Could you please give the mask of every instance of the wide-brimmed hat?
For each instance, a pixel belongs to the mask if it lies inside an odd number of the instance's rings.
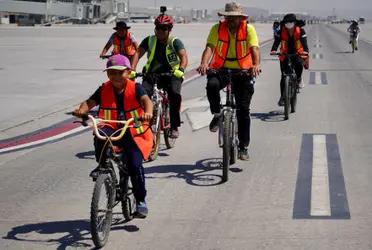
[[[122,29],[130,29],[130,26],[127,25],[126,22],[122,21],[118,21],[117,23],[116,21],[116,25],[113,29],[115,30]]]
[[[120,70],[122,71],[126,69],[131,69],[131,65],[129,60],[127,57],[120,54],[116,54],[118,55],[114,55],[109,58],[106,64],[106,69],[103,71],[106,71],[110,69],[116,70]]]
[[[226,3],[225,7],[225,11],[219,12],[218,13],[219,16],[241,16],[246,17],[249,15],[244,14],[242,11],[240,4],[239,4],[235,2],[229,2],[231,3]]]

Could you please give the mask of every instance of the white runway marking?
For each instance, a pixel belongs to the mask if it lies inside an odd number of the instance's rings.
[[[311,207],[310,216],[331,216],[330,201],[329,187],[328,166],[327,160],[326,139],[326,135],[313,135],[313,166],[312,170],[311,193]]]

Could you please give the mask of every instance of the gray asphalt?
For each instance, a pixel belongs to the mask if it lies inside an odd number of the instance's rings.
[[[143,220],[137,219],[127,223],[121,221],[120,209],[116,209],[115,220],[106,249],[347,249],[372,249],[372,198],[370,194],[372,174],[372,112],[372,45],[361,40],[359,51],[354,54],[350,53],[347,34],[341,29],[325,25],[307,26],[311,53],[324,55],[322,59],[312,59],[309,71],[305,71],[303,78],[305,85],[299,96],[297,112],[284,122],[282,109],[276,105],[279,95],[279,63],[275,58],[268,56],[271,44],[261,47],[263,72],[257,81],[252,102],[252,141],[249,149],[251,158],[247,163],[239,161],[231,167],[229,182],[221,184],[221,169],[217,166],[221,158],[221,151],[217,145],[217,134],[212,134],[205,128],[193,131],[185,110],[183,117],[184,123],[176,147],[170,150],[162,150],[158,160],[145,164],[148,193],[149,216]],[[0,249],[54,249],[93,248],[89,229],[89,208],[93,184],[87,176],[95,164],[93,157],[91,133],[85,133],[59,142],[0,156]],[[303,134],[334,134],[338,143],[330,145],[332,153],[338,150],[340,159],[328,159],[329,168],[339,168],[337,182],[330,181],[330,191],[342,184],[339,180],[343,180],[347,195],[337,192],[330,194],[342,197],[348,206],[330,201],[332,208],[344,209],[351,218],[339,218],[335,213],[328,217],[294,218],[296,189],[308,176],[301,176],[302,158],[310,153],[311,149],[303,146]],[[183,86],[184,100],[204,96],[205,78],[200,78]],[[326,84],[310,84],[310,75],[325,72]],[[86,72],[87,79],[99,72]],[[76,67],[67,64],[58,67]],[[89,68],[100,68],[98,64]],[[18,130],[26,129],[24,124]],[[92,51],[92,58],[97,51]],[[61,108],[69,108],[61,104]],[[3,124],[8,124],[5,118]]]

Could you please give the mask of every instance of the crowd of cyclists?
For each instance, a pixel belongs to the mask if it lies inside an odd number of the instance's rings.
[[[146,73],[172,73],[171,76],[162,76],[158,87],[165,89],[168,93],[170,104],[171,137],[175,138],[179,137],[179,128],[181,124],[180,111],[182,98],[181,91],[184,76],[188,63],[188,56],[184,43],[178,38],[171,35],[174,24],[172,17],[166,14],[163,7],[161,14],[154,21],[155,28],[154,33],[146,37],[138,44],[129,26],[123,21],[117,21],[113,33],[100,54],[102,58],[113,48],[105,69],[108,79],[87,100],[83,101],[75,111],[76,115],[84,115],[95,106],[99,105],[98,117],[106,119],[128,119],[132,117],[142,117],[140,128],[129,130],[121,141],[116,143],[124,149],[127,164],[130,170],[133,189],[137,202],[137,212],[144,218],[147,214],[146,193],[144,171],[142,161],[149,157],[153,141],[150,123],[153,115],[151,97],[154,84],[150,78],[144,78],[141,84],[134,81],[139,60],[146,54],[148,59],[142,71]],[[213,117],[208,128],[212,133],[217,131],[220,118],[220,90],[225,87],[226,81],[218,74],[210,73],[209,69],[230,69],[236,71],[250,69],[250,74],[237,75],[231,78],[237,106],[238,136],[239,141],[238,150],[238,158],[244,161],[249,159],[248,147],[250,142],[250,103],[255,90],[251,80],[261,73],[259,42],[254,26],[248,22],[247,17],[238,3],[230,2],[225,5],[225,10],[217,14],[223,18],[211,27],[203,53],[197,71],[202,75],[207,75],[206,92]],[[286,70],[288,59],[284,54],[299,54],[291,59],[298,79],[299,88],[303,87],[302,78],[303,68],[307,69],[309,65],[308,47],[304,21],[297,19],[295,14],[289,13],[280,21],[275,21],[273,25],[274,41],[270,54],[276,54],[278,47],[281,53],[280,60],[280,68],[282,72]],[[94,142],[97,162],[101,162],[105,144],[95,138]],[[348,31],[354,36],[360,33],[357,22],[353,22]],[[107,135],[113,134],[117,125],[108,124],[104,131]],[[281,96],[277,105],[283,106],[283,81],[280,81]],[[94,176],[95,170],[90,174]]]

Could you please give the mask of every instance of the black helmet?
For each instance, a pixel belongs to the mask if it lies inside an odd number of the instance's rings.
[[[130,29],[130,26],[127,26],[126,22],[122,21],[118,21],[117,23],[116,21],[116,26],[112,29],[116,30],[121,29],[126,29],[126,30]]]
[[[286,14],[284,17],[282,22],[285,23],[292,22],[296,22],[297,20],[296,15],[292,13],[288,13],[290,14]]]

